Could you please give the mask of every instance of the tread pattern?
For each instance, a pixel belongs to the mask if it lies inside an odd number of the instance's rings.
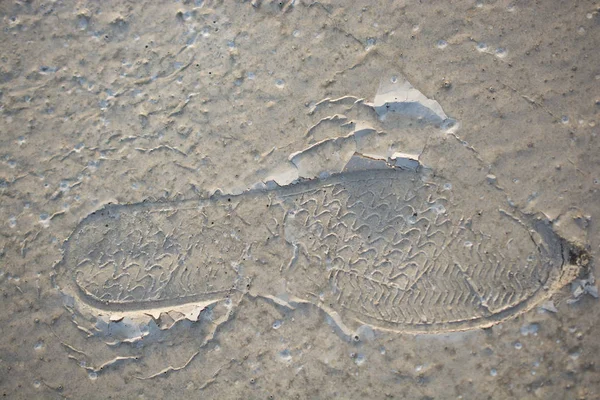
[[[143,308],[171,302],[180,303],[220,296],[231,291],[243,291],[250,281],[257,282],[257,290],[270,290],[269,281],[285,279],[289,292],[300,298],[316,297],[342,315],[385,326],[436,325],[488,318],[517,306],[538,292],[563,261],[549,258],[533,239],[534,229],[497,213],[466,213],[442,180],[424,182],[417,173],[391,170],[345,174],[269,191],[250,192],[237,196],[218,196],[206,200],[107,207],[83,220],[66,244],[62,274],[74,284],[83,300],[96,302],[99,307],[120,306]]]
[[[418,180],[399,180],[389,176],[354,183],[342,182],[304,194],[295,202],[295,219],[302,219],[286,229],[303,232],[296,235],[309,260],[305,269],[311,271],[316,264],[329,269],[328,280],[329,306],[343,314],[347,311],[369,320],[401,325],[448,323],[487,317],[515,306],[533,295],[548,280],[550,264],[544,262],[535,243],[526,229],[509,219],[501,219],[500,215],[491,216],[501,221],[493,235],[478,231],[479,222],[474,217],[465,215],[453,201],[451,194],[435,183],[424,183]]]

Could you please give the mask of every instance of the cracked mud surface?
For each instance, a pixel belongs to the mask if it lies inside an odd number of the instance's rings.
[[[592,1],[534,4],[500,1],[416,4],[410,2],[257,2],[186,1],[142,4],[123,2],[9,2],[0,4],[2,31],[0,59],[0,198],[0,288],[4,305],[0,317],[0,391],[8,398],[459,398],[595,399],[599,397],[597,272],[600,164],[598,158],[600,72],[597,51],[600,4]]]

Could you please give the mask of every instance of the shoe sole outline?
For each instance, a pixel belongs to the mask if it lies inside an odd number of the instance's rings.
[[[348,172],[270,190],[253,190],[233,196],[217,194],[205,199],[123,205],[108,205],[83,219],[65,243],[63,257],[56,269],[56,285],[98,314],[142,312],[147,313],[199,303],[208,304],[246,294],[269,298],[283,304],[310,303],[324,311],[347,333],[365,323],[373,328],[408,333],[457,331],[490,326],[531,309],[572,279],[578,267],[570,261],[578,250],[553,232],[548,222],[539,217],[502,215],[487,217],[464,214],[453,202],[452,191],[445,189],[441,177],[425,178],[419,172],[391,169]],[[481,231],[491,220],[497,226],[497,233]]]

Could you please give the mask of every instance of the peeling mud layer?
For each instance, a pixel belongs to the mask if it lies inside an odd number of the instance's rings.
[[[234,196],[216,195],[207,200],[108,206],[86,218],[67,241],[63,263],[58,268],[59,286],[98,312],[146,312],[198,302],[224,301],[251,290],[261,296],[279,298],[281,302],[309,302],[331,314],[341,327],[367,325],[403,332],[450,331],[489,326],[531,308],[575,277],[576,265],[569,264],[573,248],[551,231],[548,221],[500,213],[474,213],[449,189],[450,181],[409,171],[387,169],[345,173],[268,191],[253,191]],[[287,283],[282,293],[274,282],[281,279]]]

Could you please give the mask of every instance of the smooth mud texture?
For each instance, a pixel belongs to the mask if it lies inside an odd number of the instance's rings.
[[[65,258],[59,268],[59,285],[72,289],[78,301],[87,302],[99,311],[130,311],[175,306],[194,302],[223,300],[239,292],[253,291],[259,295],[299,299],[340,315],[343,324],[359,326],[365,323],[375,328],[387,328],[401,332],[450,331],[490,325],[530,308],[560,288],[560,279],[569,266],[569,246],[553,233],[547,221],[469,210],[452,191],[444,188],[450,181],[409,171],[388,169],[347,173],[268,191],[254,191],[235,196],[215,196],[207,200],[108,206],[87,217],[70,237],[65,247]],[[274,283],[280,280],[286,281],[283,291]]]

